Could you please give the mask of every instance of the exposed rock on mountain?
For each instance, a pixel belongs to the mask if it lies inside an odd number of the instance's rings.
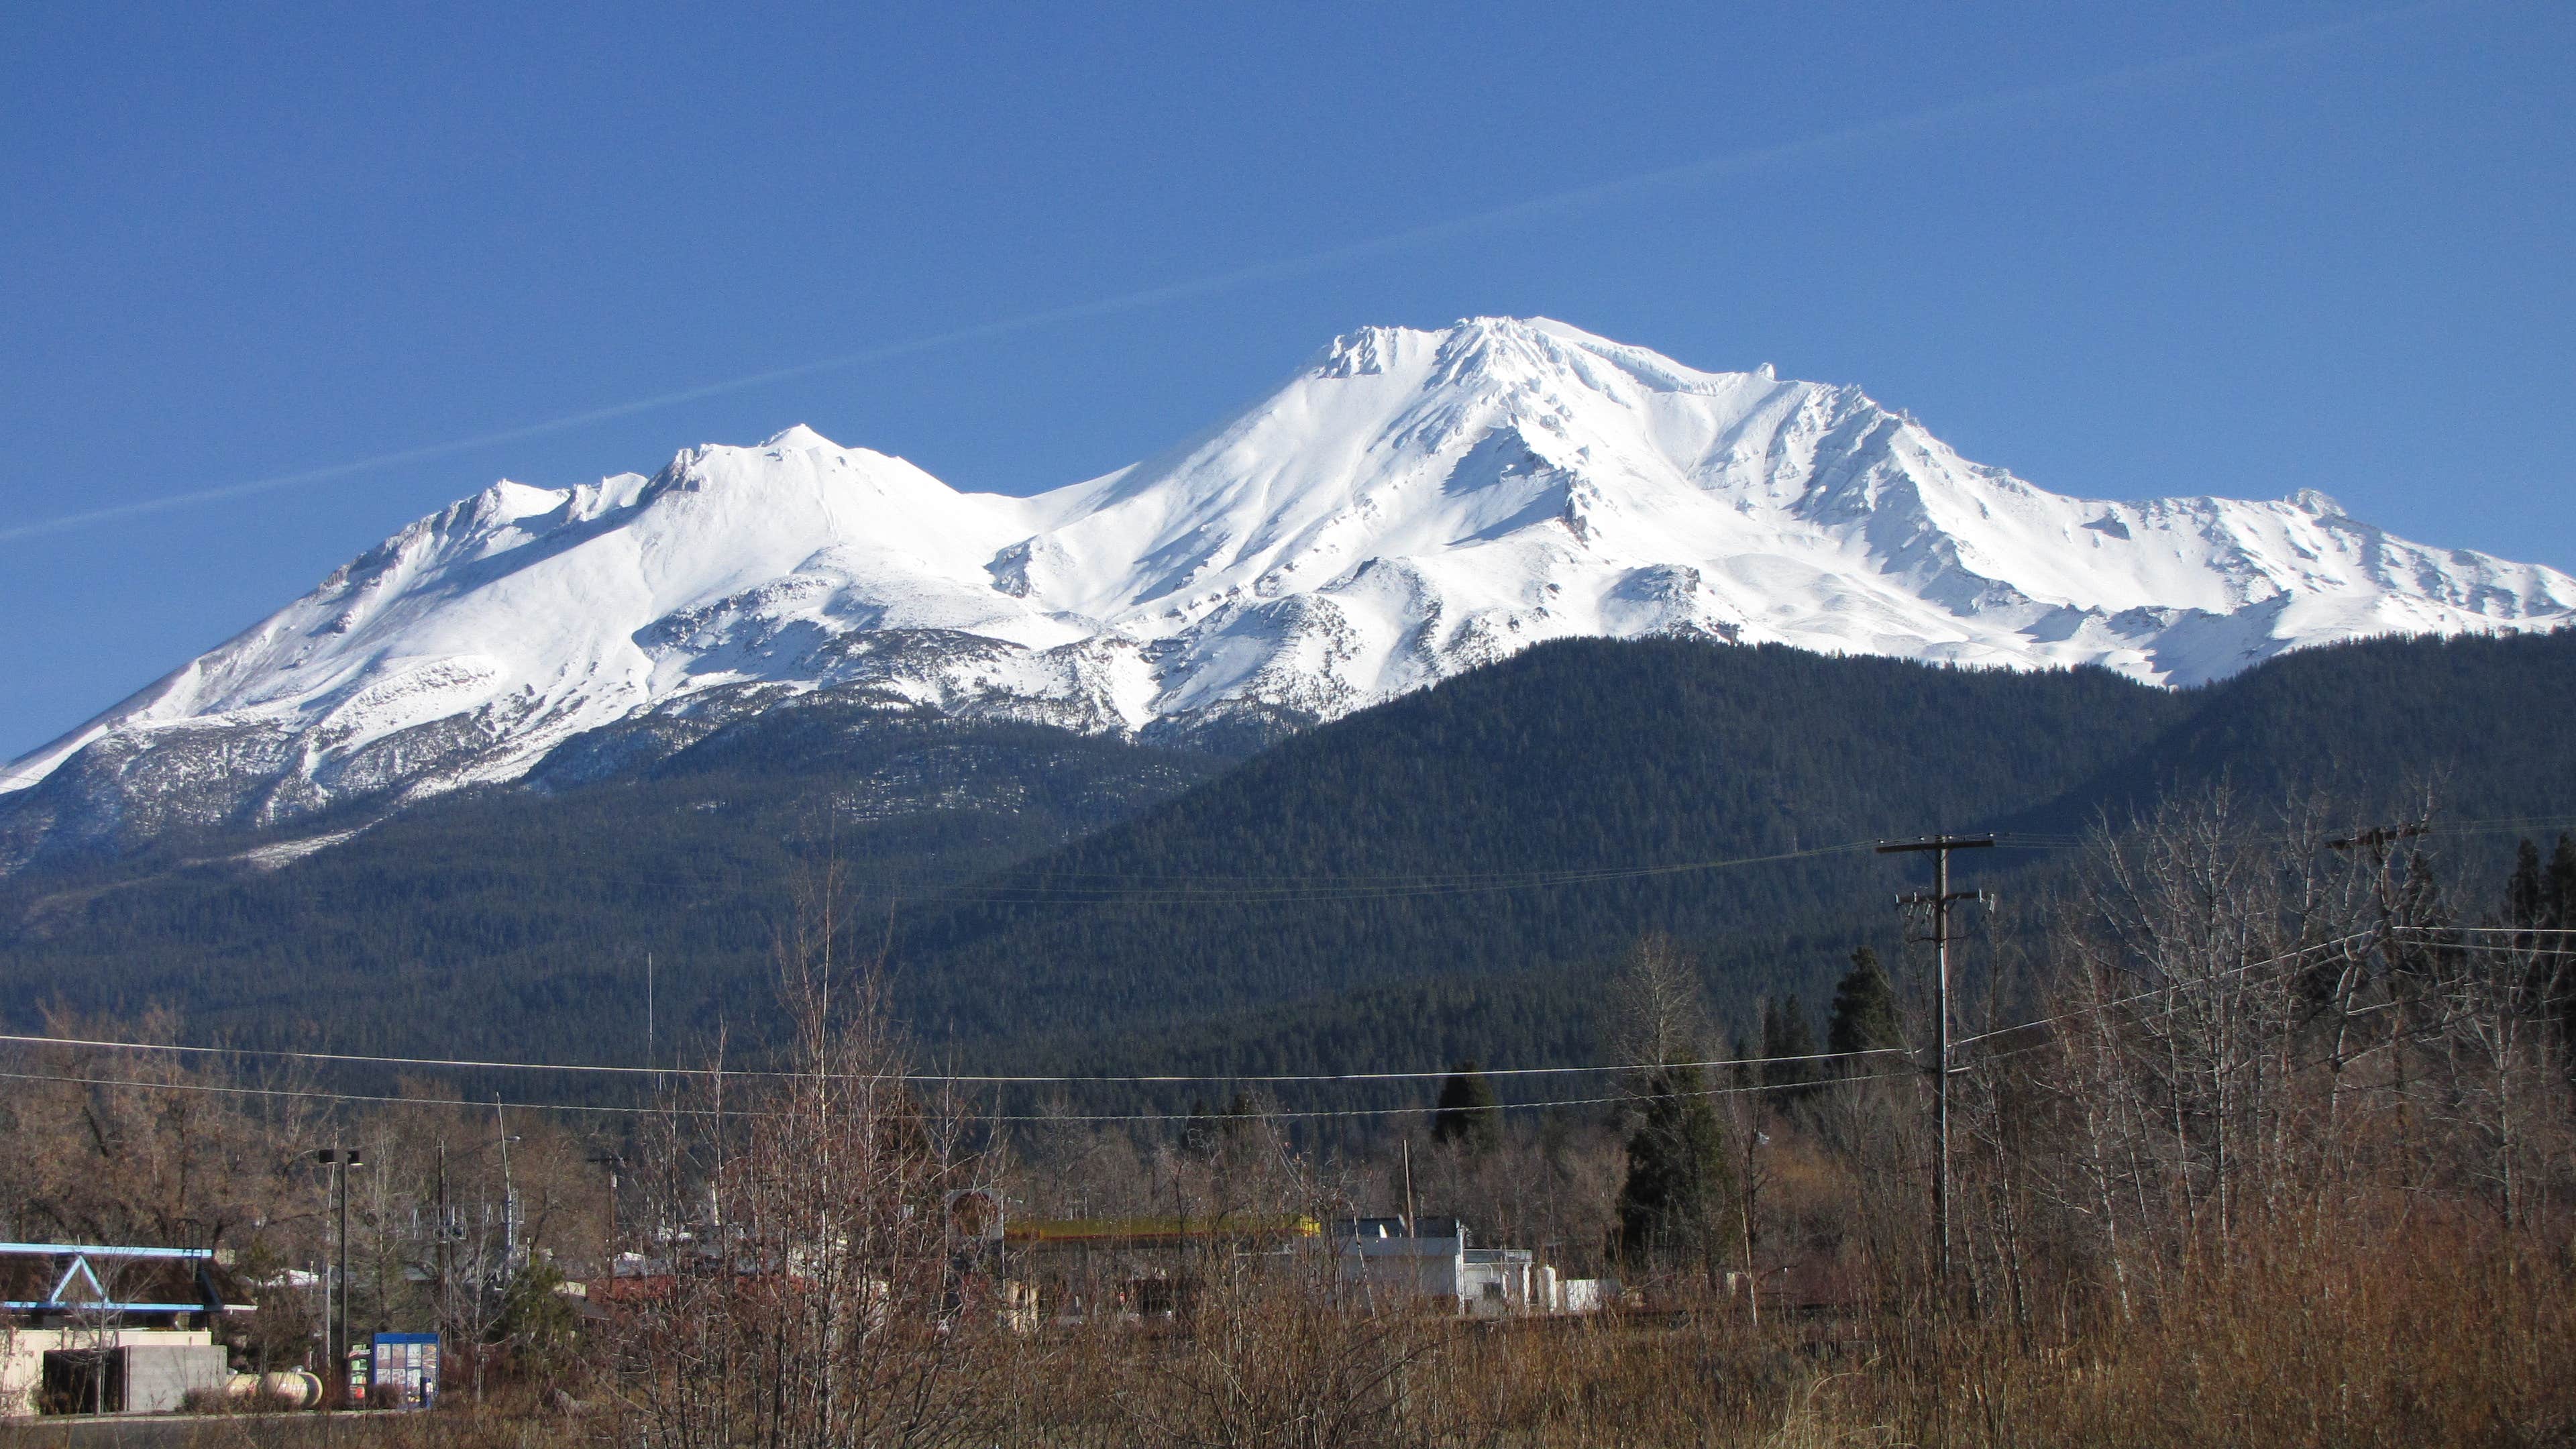
[[[1243,414],[1169,452],[1103,478],[1027,498],[959,493],[911,464],[793,428],[754,448],[689,448],[659,472],[552,491],[506,481],[401,531],[277,614],[0,774],[0,868],[49,844],[145,836],[174,825],[278,822],[357,798],[399,801],[475,782],[590,778],[672,752],[729,720],[812,697],[1237,747],[1384,700],[1553,637],[1694,634],[1823,650],[2027,668],[2093,663],[2157,684],[2208,682],[2303,644],[2379,634],[2558,628],[2576,614],[2576,580],[2552,570],[2396,540],[2313,492],[2270,503],[2199,497],[2122,503],[2069,499],[1960,457],[1917,423],[1854,390],[1752,372],[1706,373],[1545,320],[1475,319],[1437,332],[1376,327],[1344,337]]]

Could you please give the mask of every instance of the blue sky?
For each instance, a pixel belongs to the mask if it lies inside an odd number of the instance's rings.
[[[1481,5],[768,7],[22,7],[0,52],[0,430],[0,757],[33,747],[261,617],[400,524],[503,476],[552,485],[656,467],[686,443],[754,441],[792,423],[910,458],[959,487],[1025,492],[1105,472],[1217,419],[1351,326],[1542,313],[1691,362],[1859,384],[1980,459],[2073,494],[2277,496],[2314,486],[2400,534],[2576,569],[2561,399],[2575,349],[2576,8],[2542,3],[1582,7],[1492,0]],[[55,527],[57,521],[316,471],[321,477]],[[865,359],[647,407],[637,402],[862,353]]]

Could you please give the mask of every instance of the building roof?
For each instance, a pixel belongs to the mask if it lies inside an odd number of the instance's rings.
[[[1108,1219],[1020,1219],[1009,1222],[1003,1234],[1006,1243],[1024,1246],[1042,1244],[1146,1245],[1253,1239],[1271,1240],[1319,1237],[1322,1228],[1314,1219],[1300,1215],[1229,1214],[1210,1217],[1139,1217]]]

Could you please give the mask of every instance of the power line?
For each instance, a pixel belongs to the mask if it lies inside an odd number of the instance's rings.
[[[447,1099],[211,1083],[160,1082],[55,1074],[0,1071],[0,1080],[61,1083],[114,1088],[385,1104],[479,1110],[491,1104]],[[506,1102],[501,1105],[515,1110],[597,1112],[627,1114],[659,1114],[672,1109],[689,1114],[712,1114],[714,1109],[603,1106],[550,1102]]]
[[[2161,998],[2180,990],[2194,989],[2278,963],[2295,961],[2323,950],[2377,938],[2383,932],[2373,929],[2311,945],[2188,980],[2176,981],[2092,1006],[2025,1021],[1960,1038],[1954,1045],[1964,1046],[1987,1039],[2049,1025],[2139,1002]],[[2424,929],[2416,927],[2391,927],[2387,934]]]
[[[2481,935],[2496,934],[2519,936],[2576,936],[2576,928],[2551,928],[2531,926],[2444,926],[2440,927],[2405,927],[2397,929],[2438,933],[2475,934]]]
[[[1849,1082],[1910,1079],[1918,1074],[1910,1070],[1829,1079],[1825,1081],[1746,1084],[1700,1089],[1648,1091],[1608,1096],[1498,1103],[1493,1106],[1504,1111],[1728,1096],[1809,1089]],[[1436,1104],[1375,1108],[1227,1112],[1213,1119],[1319,1118],[1434,1113],[1445,1110]],[[1155,1114],[1045,1114],[991,1117],[979,1120],[1017,1123],[1170,1121],[1185,1114],[1159,1113]],[[1753,1063],[1739,1062],[1720,1065],[1743,1066]],[[1804,1058],[1781,1058],[1785,1061],[1808,1060]]]
[[[228,1047],[0,1033],[0,1044],[295,1061],[324,1064],[628,1076],[677,1076],[754,1080],[812,1078],[818,1074],[787,1069],[725,1068],[685,1069],[644,1065],[557,1063],[504,1059],[467,1059]],[[952,1085],[1076,1085],[1327,1084],[1443,1080],[1457,1074],[1454,1068],[1333,1073],[1169,1073],[1101,1074],[903,1073],[907,1080]],[[2189,989],[2383,935],[2456,933],[2576,936],[2576,928],[2456,927],[2394,926],[2320,942],[2191,980],[2169,983],[2092,1007],[2027,1020],[1954,1039],[1954,1048]],[[1912,1054],[1909,1048],[1868,1048],[1853,1052],[1703,1060],[1480,1069],[1478,1075],[1490,1077],[1539,1077],[1820,1063],[1868,1056]]]
[[[842,873],[841,883],[923,903],[1014,905],[1189,905],[1334,903],[1504,892],[1663,877],[1854,854],[1870,849],[1875,842],[1856,842],[1722,859],[1533,871],[1430,874],[1216,875],[1026,870],[985,873]],[[625,886],[658,891],[681,889],[745,893],[741,877],[673,872],[650,874],[585,872],[574,878],[585,885]],[[2055,848],[2069,841],[2019,847],[2032,849]],[[495,881],[509,873],[495,869]]]
[[[153,1091],[170,1091],[480,1110],[485,1104],[460,1100],[222,1084],[161,1082],[55,1074],[0,1071],[0,1079]],[[1647,1091],[1619,1095],[1496,1103],[1496,1110],[1515,1111],[1673,1099],[1716,1097],[1801,1089],[1838,1083],[1912,1078],[1910,1070],[1833,1079],[1823,1083],[1762,1083],[1700,1089]],[[775,1110],[690,1107],[673,1104],[637,1107],[534,1101],[500,1102],[512,1110],[614,1113],[624,1115],[658,1115],[758,1117],[776,1115]],[[1436,1103],[1380,1107],[1321,1109],[1264,1109],[1222,1113],[1218,1120],[1267,1120],[1372,1117],[1434,1113],[1444,1110]],[[1162,1112],[1087,1114],[1011,1114],[977,1117],[972,1120],[991,1123],[1164,1122],[1189,1119],[1193,1114]]]
[[[2163,997],[2275,965],[2294,962],[2317,953],[2391,937],[2438,937],[2451,934],[2497,934],[2542,936],[2576,936],[2576,928],[2545,928],[2394,925],[2369,929],[2301,947],[2203,976],[2170,983],[2076,1010],[2028,1020],[1958,1039],[1954,1045],[1965,1045]],[[2490,950],[2505,949],[2496,946],[2473,946],[2466,949]]]
[[[1488,893],[1654,878],[1853,854],[1872,848],[1868,841],[1723,859],[1636,866],[1454,876],[1231,877],[1225,876],[1135,877],[1154,884],[1136,887],[1081,883],[1115,876],[1066,876],[1062,885],[1045,873],[1029,884],[1014,884],[1007,876],[964,887],[926,892],[923,899],[958,903],[1112,905],[1295,904],[1385,900]],[[857,877],[852,884],[894,884]]]
[[[1224,874],[1007,868],[996,871],[847,871],[839,877],[846,884],[929,901],[998,904],[1180,904],[1362,900],[1544,888],[1720,870],[1860,853],[1883,844],[1880,840],[1858,840],[1824,846],[1728,858],[1620,866],[1484,872]],[[741,876],[672,871],[648,873],[585,871],[574,878],[588,885],[623,885],[652,890],[725,889],[739,893],[745,884]],[[2087,836],[2023,832],[1994,834],[1995,843],[2006,850],[2045,851],[2081,847]],[[508,871],[494,869],[494,879],[508,877]]]
[[[1858,853],[1884,842],[1855,841],[1807,849],[1709,860],[1509,872],[1207,874],[1203,873],[1026,869],[846,873],[848,884],[929,901],[974,904],[1144,905],[1331,902],[1535,889],[1710,871]],[[624,885],[653,890],[700,888],[742,891],[741,876],[675,871],[651,873],[582,872],[576,879],[592,885]],[[2417,835],[2468,835],[2576,828],[2576,815],[2441,822],[2413,831]],[[1997,848],[2037,852],[2082,848],[2095,839],[2087,833],[2002,832],[1990,836]]]
[[[476,1107],[462,1100],[210,1083],[159,1082],[59,1074],[0,1071],[0,1079],[153,1091],[171,1091],[426,1107]],[[2380,936],[2434,934],[2456,929],[2488,934],[2515,930],[2505,927],[2454,928],[2399,926],[2321,942],[2220,972],[2103,1003],[2100,1007],[2035,1019],[1954,1040],[1953,1048],[2195,988]],[[1808,1082],[1752,1084],[1498,1103],[1500,1110],[1523,1111],[1677,1098],[1719,1097],[1918,1077],[1918,1071],[1909,1068]],[[901,1080],[948,1084],[1076,1083],[1309,1082],[1420,1080],[1451,1075],[1447,1071],[1334,1075],[1102,1077],[993,1077],[897,1074]],[[1906,1048],[1881,1048],[1856,1052],[1621,1066],[1509,1069],[1487,1075],[1541,1075],[1596,1072],[1742,1068],[1842,1060],[1875,1055],[1911,1055]],[[502,1104],[510,1109],[636,1115],[769,1116],[759,1109],[719,1109],[676,1105],[624,1106],[525,1100]],[[1264,1109],[1222,1114],[1229,1119],[1289,1120],[1379,1117],[1437,1113],[1439,1105],[1414,1103],[1394,1106],[1320,1109]],[[1170,1122],[1191,1115],[1171,1112],[999,1114],[976,1119],[994,1123],[1029,1124]],[[0,1041],[26,1044],[222,1054],[226,1049],[2,1035]],[[857,1075],[718,1069],[707,1072],[663,1072],[659,1076],[855,1080]],[[1952,1071],[1969,1072],[2043,1048],[2038,1044],[1989,1053]],[[2528,933],[2576,937],[2576,928],[2538,928]],[[538,1064],[485,1063],[481,1065],[563,1070]],[[413,1059],[329,1057],[333,1060],[395,1062]],[[270,1053],[289,1057],[317,1057],[319,1053]],[[628,1072],[651,1071],[647,1068],[592,1068]]]
[[[818,1073],[785,1069],[707,1068],[698,1070],[614,1064],[561,1064],[504,1060],[445,1059],[270,1049],[249,1049],[0,1033],[0,1043],[22,1045],[288,1060],[347,1065],[368,1065],[667,1077],[672,1076],[753,1079],[856,1079],[856,1074]],[[1160,1085],[1260,1083],[1325,1084],[1446,1079],[1458,1073],[1453,1069],[1340,1073],[1262,1074],[1255,1073],[1088,1075],[933,1073],[902,1073],[905,1080],[955,1085]],[[1776,1065],[1832,1061],[1856,1056],[1906,1054],[1903,1048],[1869,1048],[1858,1052],[1680,1062],[1481,1069],[1475,1074],[1493,1077],[1547,1076]]]

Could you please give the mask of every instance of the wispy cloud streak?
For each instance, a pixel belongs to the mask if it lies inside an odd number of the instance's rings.
[[[1988,94],[1804,137],[1571,188],[1312,252],[1182,281],[1007,317],[507,428],[335,464],[77,512],[0,529],[3,544],[155,513],[340,479],[549,435],[712,397],[1067,323],[1218,294],[1264,282],[1292,279],[1466,235],[1585,209],[1653,190],[1689,188],[1798,161],[1829,158],[2006,114],[2183,79],[2220,66],[2311,48],[2394,23],[2466,7],[2467,0],[2432,0],[2060,82]]]

